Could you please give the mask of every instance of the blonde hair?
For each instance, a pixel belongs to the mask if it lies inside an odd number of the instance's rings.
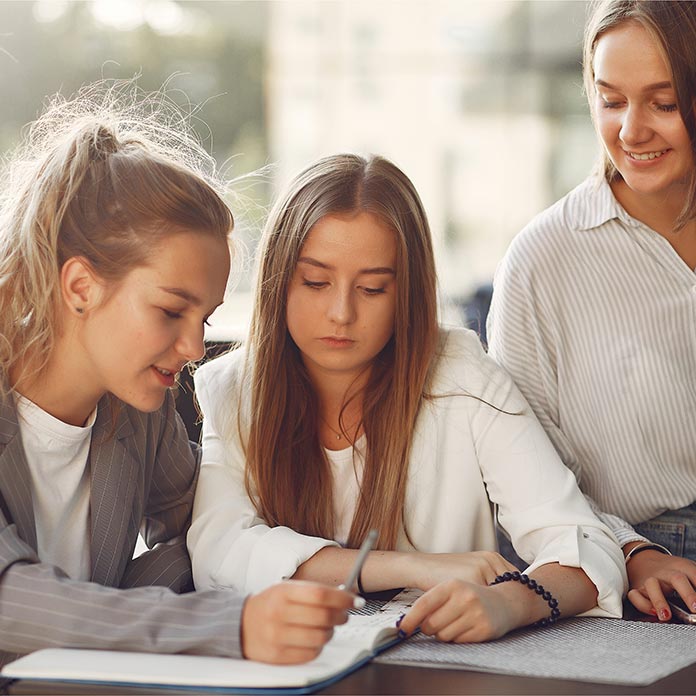
[[[696,217],[696,115],[693,111],[696,107],[696,2],[679,0],[668,1],[634,0],[607,0],[593,3],[585,29],[583,47],[583,67],[584,83],[593,119],[596,115],[593,97],[595,93],[593,60],[597,44],[603,34],[627,22],[637,22],[652,36],[663,55],[670,71],[680,115],[685,125],[690,140],[693,163],[685,204],[675,223],[675,230],[679,230]],[[598,174],[611,181],[621,177],[603,148],[598,168]]]
[[[368,443],[360,494],[347,545],[356,547],[371,527],[380,529],[379,548],[393,549],[402,530],[409,536],[403,521],[406,483],[412,432],[423,399],[438,340],[435,267],[429,227],[421,201],[411,181],[391,162],[375,155],[367,159],[349,153],[323,158],[298,175],[273,207],[263,235],[248,358],[252,414],[246,449],[246,488],[259,513],[271,526],[284,525],[306,534],[331,538],[335,526],[331,472],[318,435],[319,404],[298,351],[288,332],[286,314],[288,287],[306,237],[314,225],[326,215],[366,211],[375,215],[395,233],[397,244],[396,280],[397,294],[393,336],[374,361],[370,379],[363,393],[363,426]]]
[[[0,178],[0,377],[6,389],[11,368],[21,364],[24,376],[39,373],[48,360],[60,327],[60,269],[67,259],[76,256],[85,258],[98,276],[108,283],[118,283],[131,269],[146,264],[154,245],[170,234],[193,231],[227,239],[235,221],[223,198],[223,183],[216,178],[214,162],[195,137],[184,114],[161,93],[142,95],[132,81],[113,81],[84,86],[70,101],[55,96],[39,119],[31,124],[17,150],[6,160]]]

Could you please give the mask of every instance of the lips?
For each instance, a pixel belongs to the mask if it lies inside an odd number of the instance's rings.
[[[345,337],[333,336],[327,336],[320,339],[324,344],[334,347],[348,347],[354,344],[354,340]]]
[[[159,379],[165,386],[170,387],[174,385],[176,380],[176,376],[182,368],[181,366],[173,370],[172,370],[154,365],[153,364],[152,369]]]

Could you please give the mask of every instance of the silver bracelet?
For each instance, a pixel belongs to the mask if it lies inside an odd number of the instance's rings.
[[[651,550],[656,550],[666,555],[672,556],[672,553],[664,546],[656,543],[650,542],[645,542],[634,547],[626,554],[625,559],[626,565],[630,559],[637,554],[643,551],[653,549]]]

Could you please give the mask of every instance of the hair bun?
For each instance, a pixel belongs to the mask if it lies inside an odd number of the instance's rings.
[[[93,158],[99,160],[104,159],[108,156],[117,152],[120,144],[115,133],[108,127],[104,125],[99,125],[91,135],[90,142],[90,152]]]

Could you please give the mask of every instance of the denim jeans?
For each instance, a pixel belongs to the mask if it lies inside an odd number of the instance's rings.
[[[672,511],[668,511],[657,517],[634,526],[636,531],[647,538],[666,547],[676,556],[683,556],[696,562],[696,502],[684,508]]]
[[[672,511],[668,511],[657,517],[633,526],[636,531],[650,540],[666,547],[676,556],[683,556],[696,562],[696,502],[684,508]],[[498,527],[497,534],[500,554],[522,570],[526,565],[515,553],[511,543]]]

